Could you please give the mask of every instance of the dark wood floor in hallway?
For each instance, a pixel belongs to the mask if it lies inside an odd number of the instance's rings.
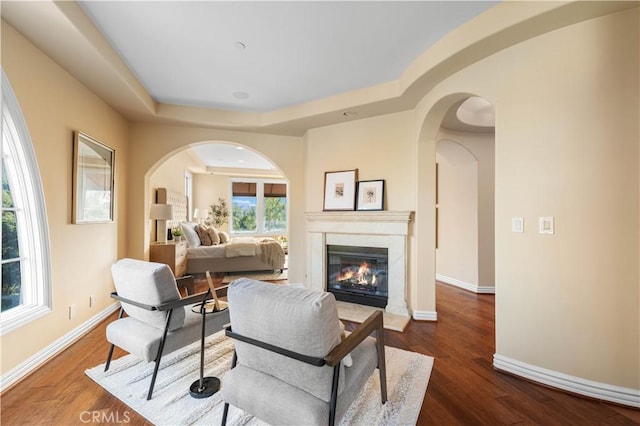
[[[495,351],[494,295],[478,295],[443,284],[437,284],[437,322],[423,322],[411,321],[403,333],[385,331],[388,345],[433,356],[436,360],[418,421],[419,425],[640,425],[640,411],[582,398],[547,388],[495,371],[492,366],[492,357]],[[1,396],[1,425],[80,425],[84,424],[147,425],[145,420],[94,383],[84,375],[84,370],[104,362],[109,348],[104,336],[106,324],[116,318],[115,312],[110,318],[24,380]],[[206,290],[206,284],[202,282],[198,284],[198,291]],[[123,356],[124,352],[116,350],[115,357]],[[222,277],[215,277],[219,286]]]

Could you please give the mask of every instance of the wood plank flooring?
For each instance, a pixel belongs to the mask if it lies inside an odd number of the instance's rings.
[[[419,425],[640,425],[640,411],[574,396],[535,384],[495,371],[492,366],[492,357],[495,351],[494,295],[478,295],[443,284],[437,284],[438,322],[425,322],[411,321],[403,333],[385,330],[386,345],[431,355],[436,359],[418,421]],[[108,345],[104,337],[106,324],[116,318],[115,312],[110,318],[24,380],[1,395],[1,425],[80,425],[89,423],[109,425],[147,425],[146,420],[84,376],[84,370],[104,362],[108,351]],[[206,282],[198,282],[197,291],[206,290]],[[116,349],[115,358],[125,354]],[[218,286],[222,278],[218,276],[215,279]],[[347,329],[353,329],[355,324],[347,324]]]

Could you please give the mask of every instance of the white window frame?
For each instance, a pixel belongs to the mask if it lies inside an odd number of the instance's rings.
[[[229,197],[230,203],[229,208],[231,209],[229,217],[229,230],[232,235],[250,236],[261,235],[282,235],[283,233],[288,234],[289,226],[289,184],[286,180],[278,179],[237,178],[229,179]],[[256,196],[257,200],[256,205],[256,219],[257,229],[255,233],[235,232],[233,228],[233,182],[250,183],[256,183]],[[264,227],[264,185],[269,183],[286,184],[287,212],[286,230],[282,231],[275,231],[265,232]]]
[[[23,296],[21,305],[0,313],[0,336],[8,333],[52,311],[51,270],[49,236],[45,200],[36,157],[26,123],[17,99],[5,74],[2,69],[2,135],[1,154],[7,169],[6,173],[10,182],[16,215],[21,264],[21,292]]]

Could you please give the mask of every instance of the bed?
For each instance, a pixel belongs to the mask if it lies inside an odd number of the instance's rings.
[[[227,243],[209,246],[204,246],[194,243],[194,238],[187,236],[187,274],[197,274],[209,271],[213,273],[223,273],[239,272],[284,270],[286,261],[286,256],[282,247],[278,242],[271,238],[236,237],[230,239]],[[162,188],[157,188],[156,201],[161,204],[170,204],[174,206],[174,220],[169,222],[170,227],[180,226],[184,229],[190,227],[195,227],[197,223],[187,222],[187,197],[179,193]]]

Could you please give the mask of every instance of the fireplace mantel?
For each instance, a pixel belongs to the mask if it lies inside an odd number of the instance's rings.
[[[326,291],[326,244],[366,246],[387,248],[389,255],[389,300],[385,310],[391,313],[409,316],[406,300],[407,288],[407,239],[409,232],[409,225],[413,218],[413,211],[348,211],[346,212],[309,212],[305,213],[307,223],[308,259],[308,281],[311,289]]]

